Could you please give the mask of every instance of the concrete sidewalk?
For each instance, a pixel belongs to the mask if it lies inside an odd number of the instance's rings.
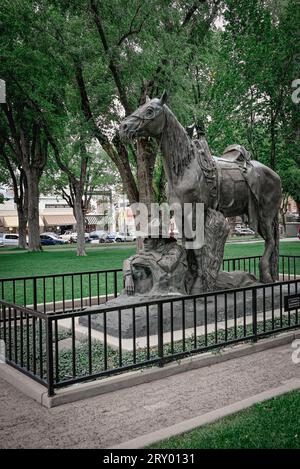
[[[291,379],[300,378],[300,364],[294,364],[291,357],[293,350],[290,344],[232,360],[168,377],[149,383],[50,409],[46,409],[22,394],[2,379],[0,381],[0,448],[108,448],[138,437],[207,413],[242,400],[284,384]]]

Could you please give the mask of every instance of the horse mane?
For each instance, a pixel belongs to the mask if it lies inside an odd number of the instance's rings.
[[[164,133],[162,139],[163,144],[166,145],[165,150],[172,159],[172,167],[173,171],[177,176],[181,176],[192,160],[196,155],[196,149],[194,144],[183,127],[169,108],[165,105],[166,111],[166,126],[164,130],[167,132],[167,138],[164,139]]]

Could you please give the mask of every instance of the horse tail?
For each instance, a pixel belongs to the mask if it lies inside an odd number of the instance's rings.
[[[274,240],[275,243],[273,251],[271,256],[270,263],[270,270],[273,281],[278,281],[279,277],[279,270],[278,266],[279,262],[279,242],[280,238],[279,233],[279,226],[278,213],[274,218],[272,224]]]

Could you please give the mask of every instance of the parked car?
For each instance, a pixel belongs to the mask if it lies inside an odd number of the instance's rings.
[[[115,241],[118,242],[129,242],[137,240],[135,239],[137,238],[133,235],[127,234],[122,233],[119,232],[115,234]]]
[[[69,243],[71,242],[71,238],[73,233],[71,233],[73,232],[69,230],[65,232],[59,237],[62,239],[63,239]]]
[[[112,243],[116,241],[116,234],[114,233],[107,233],[107,235],[105,239],[105,242],[108,243]]]
[[[54,237],[57,239],[62,239],[61,236],[60,236],[53,232],[44,232],[40,234],[43,235]]]
[[[242,236],[248,236],[255,235],[255,233],[252,229],[248,228],[235,228],[234,233],[235,235]]]
[[[40,240],[42,245],[60,245],[65,244],[68,242],[64,240],[59,238],[55,235],[48,233],[50,234],[41,234],[40,236]]]
[[[125,234],[121,233],[117,232],[119,233],[115,233],[114,235],[115,237],[115,241],[118,242],[125,242],[126,240]]]
[[[99,243],[105,243],[107,235],[107,232],[99,230],[95,230],[95,231],[89,233],[89,236],[92,244]]]
[[[18,246],[19,240],[19,236],[18,234],[0,233],[0,247],[5,246]]]
[[[70,235],[69,240],[70,243],[76,243],[77,241],[77,234],[76,232],[72,232]],[[90,235],[89,233],[85,233],[85,243],[90,242]]]

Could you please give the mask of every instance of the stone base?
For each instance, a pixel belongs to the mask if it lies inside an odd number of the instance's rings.
[[[196,326],[200,326],[205,324],[205,318],[207,318],[207,324],[224,321],[226,316],[228,321],[236,317],[251,316],[253,310],[252,291],[243,291],[235,293],[228,292],[226,296],[227,304],[227,316],[225,313],[225,295],[222,293],[207,297],[205,310],[205,298],[189,299],[183,299],[186,297],[173,297],[173,331],[182,330],[183,312],[185,317],[184,321],[186,330],[194,327],[194,300],[196,305]],[[145,302],[145,298],[131,297],[120,295],[119,297],[108,302],[102,306],[90,308],[88,310],[105,311],[106,308],[117,307],[128,305],[128,308],[122,310],[121,317],[121,334],[122,338],[133,338],[133,318],[135,314],[135,323],[136,337],[145,337],[147,333],[146,323],[146,306],[137,306],[134,311],[130,305]],[[273,302],[273,310],[278,309],[283,302],[283,295],[280,299],[280,290],[274,283],[274,294],[272,300],[272,287],[265,288],[265,298],[263,298],[263,290],[257,289],[257,312],[271,311]],[[107,322],[107,334],[118,337],[119,333],[118,313],[117,309],[106,314]],[[157,335],[158,313],[157,305],[148,305],[149,315],[149,335]],[[171,303],[167,303],[163,305],[163,331],[168,333],[171,329]],[[103,332],[103,313],[93,314],[91,320],[92,328],[99,331]],[[88,326],[88,316],[82,316],[79,320],[80,325]],[[282,294],[293,294],[293,287],[289,293],[288,286],[282,286]],[[148,301],[159,299],[160,298],[148,298]]]
[[[237,271],[228,272],[222,271],[218,273],[216,284],[216,290],[223,290],[239,288],[253,286],[259,284],[255,276],[249,273],[243,271],[235,270]]]

